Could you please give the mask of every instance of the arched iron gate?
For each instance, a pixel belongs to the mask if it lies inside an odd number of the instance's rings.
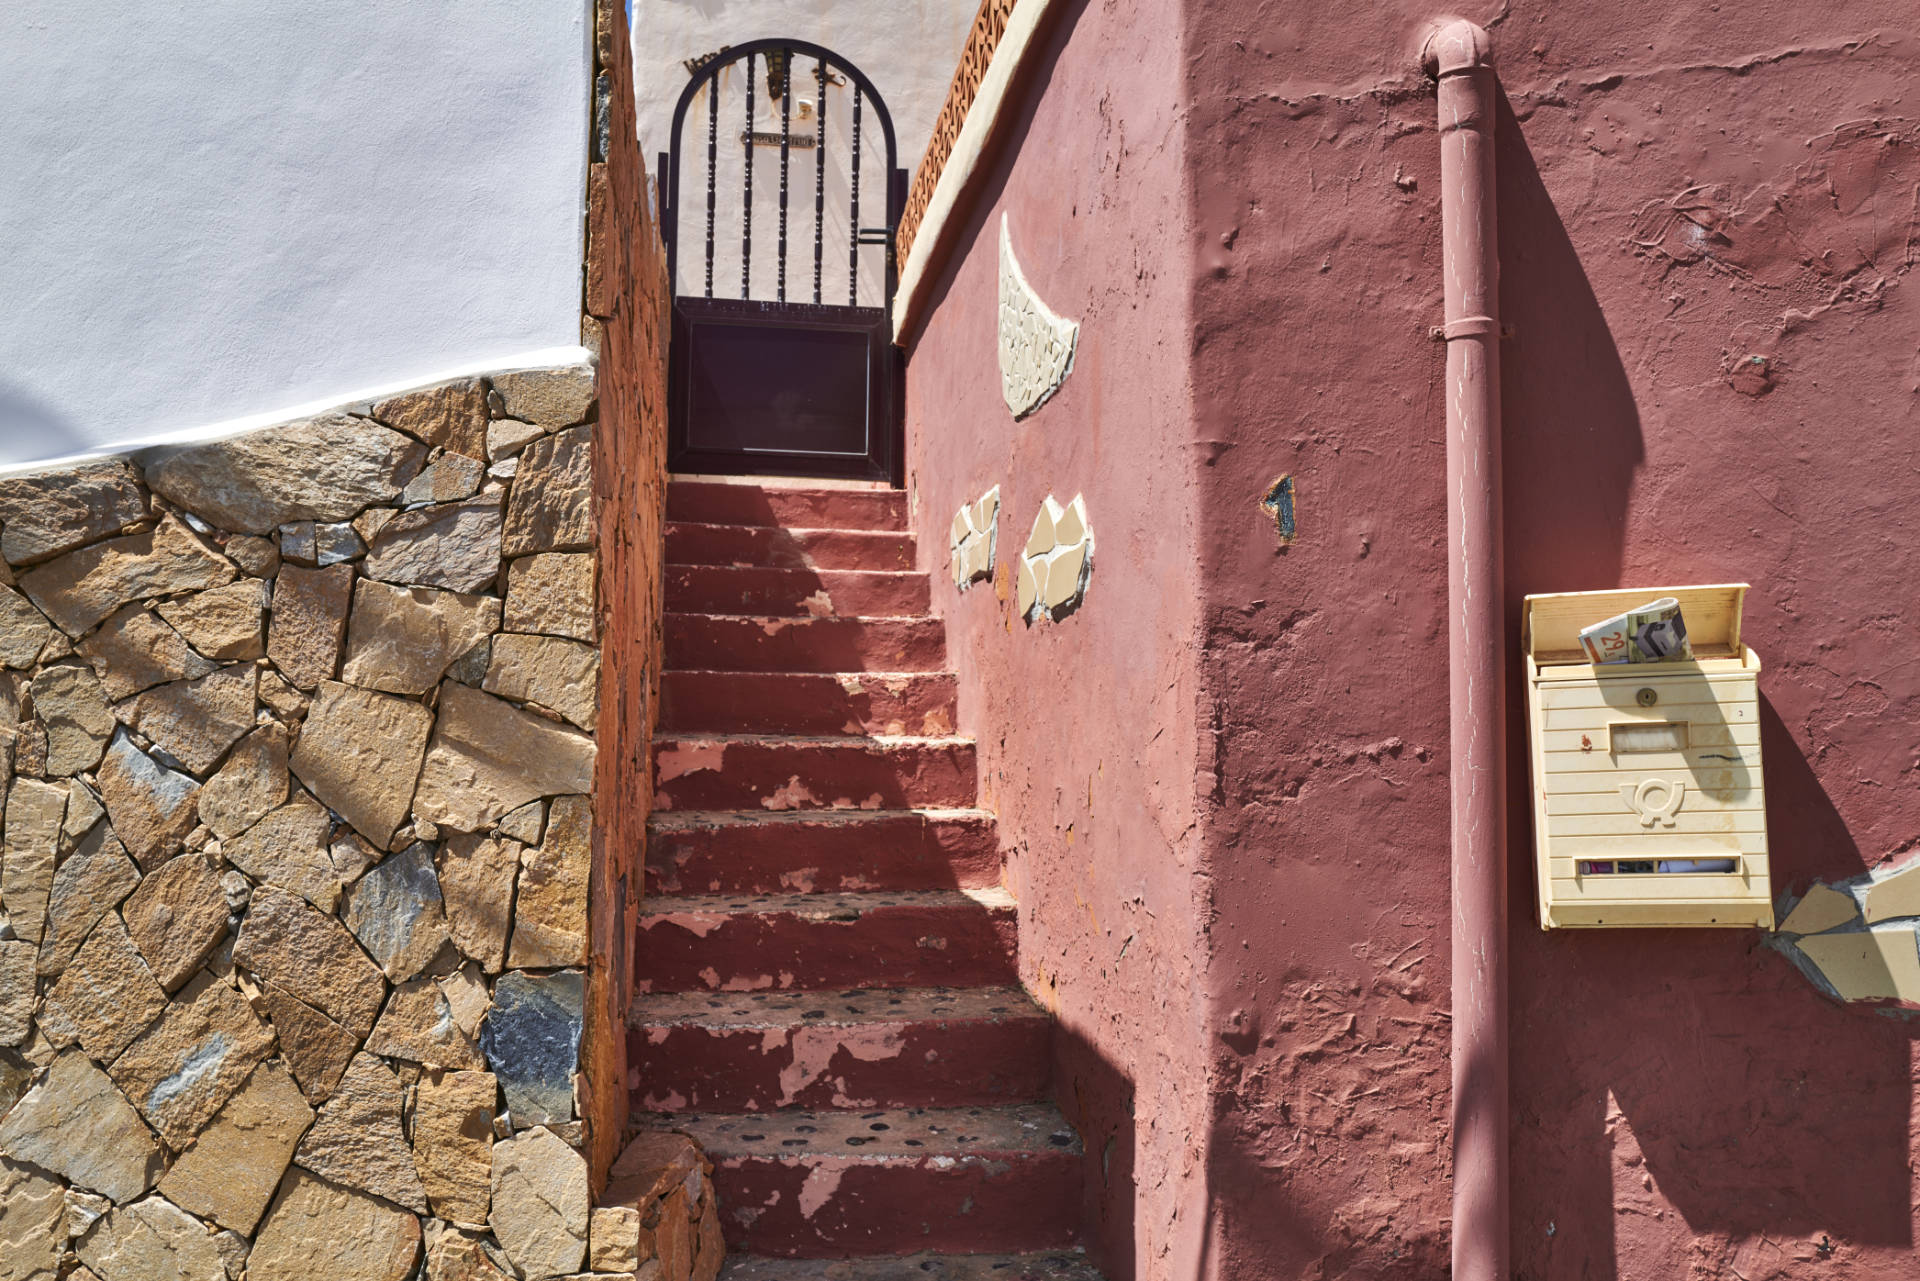
[[[726,49],[696,68],[674,111],[670,152],[661,154],[659,170],[673,304],[670,363],[670,467],[682,472],[860,477],[899,482],[902,356],[891,342],[890,311],[896,284],[893,236],[905,201],[907,173],[898,167],[893,124],[871,80],[836,54],[802,40],[768,39]]]

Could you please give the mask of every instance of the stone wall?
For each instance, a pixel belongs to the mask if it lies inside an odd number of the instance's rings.
[[[7,777],[0,879],[0,1278],[149,1279],[399,1281],[573,1275],[589,1266],[591,1124],[576,1098],[587,962],[598,663],[592,478],[597,409],[593,370],[567,367],[469,379],[183,451],[0,481],[0,761]]]

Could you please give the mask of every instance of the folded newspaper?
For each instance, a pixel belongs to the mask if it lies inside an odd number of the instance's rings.
[[[1692,653],[1679,603],[1674,597],[1664,597],[1581,630],[1578,637],[1588,658],[1596,664],[1665,662],[1691,660]]]

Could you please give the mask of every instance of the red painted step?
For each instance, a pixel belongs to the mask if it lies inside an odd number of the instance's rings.
[[[709,565],[669,565],[665,575],[665,609],[672,613],[736,614],[827,617],[919,617],[929,613],[931,593],[927,574],[849,570],[825,570]]]
[[[668,522],[664,533],[667,565],[738,565],[823,570],[905,571],[914,569],[914,537],[904,532],[833,529],[791,529],[754,526]]]
[[[852,990],[833,993],[653,994],[636,1000],[629,1021],[628,1064],[639,1085],[631,1102],[636,1111],[768,1111],[789,1107],[827,1108],[958,1107],[1033,1101],[1042,1097],[1047,1085],[1049,1018],[1019,987],[953,989]]]
[[[1079,1137],[1052,1106],[1030,1104],[1013,1107],[812,1112],[792,1111],[760,1116],[697,1114],[677,1117],[674,1125],[699,1141],[714,1164],[715,1188],[729,1248],[765,1255],[813,1257],[991,1250],[1016,1252],[1054,1249],[1073,1245],[1079,1213],[1082,1149]]]
[[[1053,1251],[1021,1255],[917,1253],[913,1255],[860,1259],[787,1259],[738,1254],[730,1255],[719,1272],[719,1281],[901,1281],[910,1277],[914,1281],[1103,1281],[1100,1273],[1077,1251]]]
[[[905,530],[909,517],[905,490],[814,488],[672,480],[667,492],[667,518],[674,521],[720,524],[885,530]]]
[[[952,672],[751,673],[722,671],[667,670],[661,681],[660,727],[661,731],[726,734],[947,736],[953,733],[958,680]]]
[[[975,746],[971,740],[952,738],[827,738],[694,736],[680,735],[655,740],[655,810],[746,810],[968,808],[976,798]]]
[[[663,620],[666,668],[768,672],[937,671],[945,666],[945,628],[936,618],[896,619],[753,617],[668,613]]]
[[[1000,884],[1001,858],[993,815],[975,810],[848,811],[816,810],[781,813],[683,812],[655,814],[650,820],[646,873],[646,894],[833,893],[878,890],[986,889]]]
[[[634,970],[637,991],[790,991],[877,987],[1008,985],[1017,982],[1017,910],[1011,895],[997,890],[754,896],[694,896],[656,899],[644,904],[635,943]]]

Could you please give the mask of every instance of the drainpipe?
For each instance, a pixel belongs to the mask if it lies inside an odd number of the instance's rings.
[[[1509,1263],[1508,1062],[1505,854],[1504,634],[1501,523],[1499,344],[1493,136],[1496,90],[1486,30],[1456,19],[1429,36],[1421,57],[1428,72],[1438,77],[1445,323],[1439,335],[1448,343],[1446,376],[1450,650],[1452,1121],[1453,1192],[1452,1281],[1506,1281]]]

